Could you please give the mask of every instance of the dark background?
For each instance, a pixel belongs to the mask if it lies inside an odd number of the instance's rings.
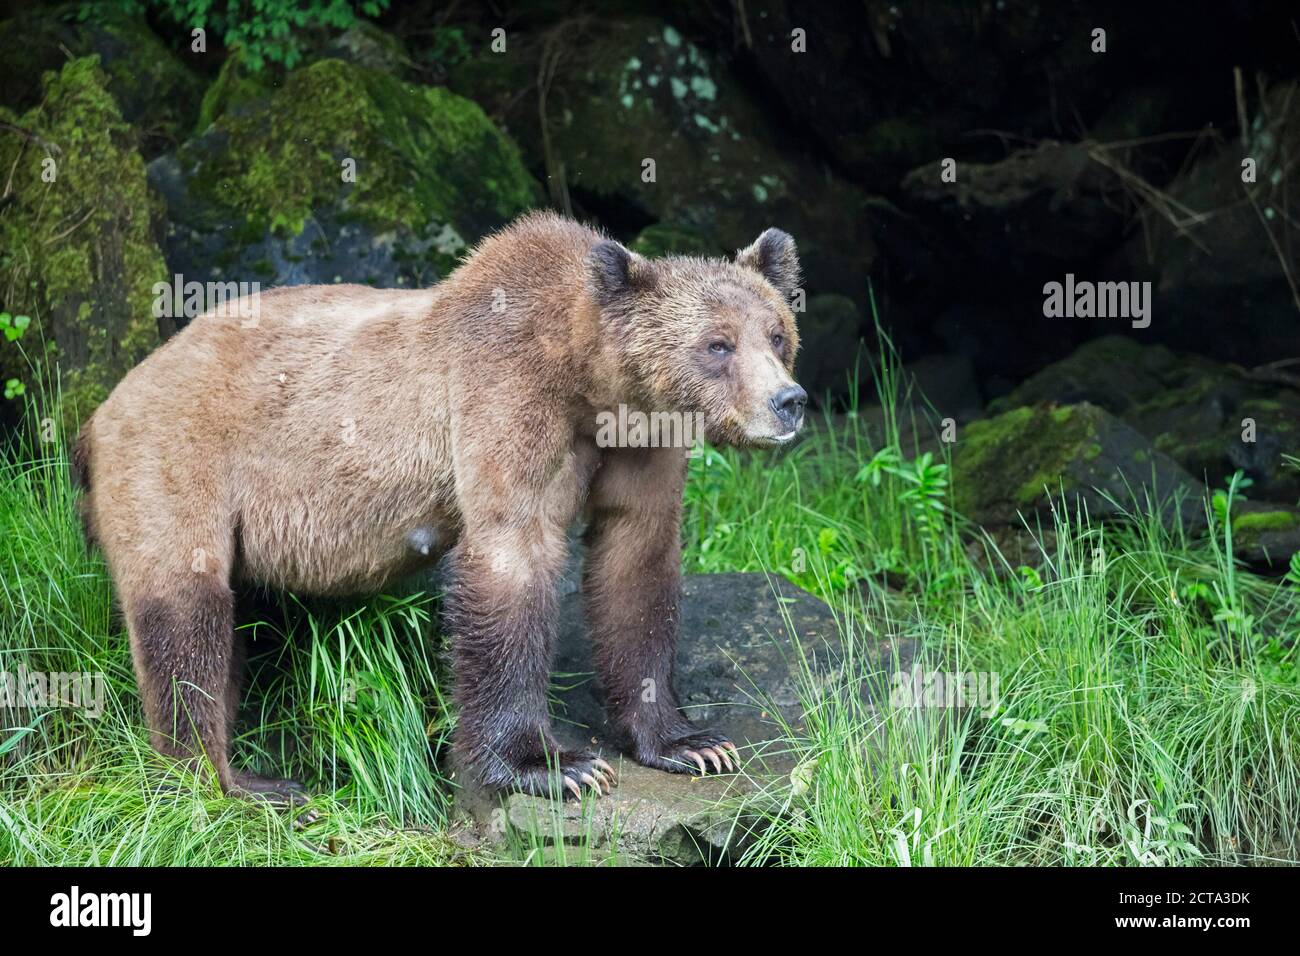
[[[801,377],[815,396],[845,398],[859,338],[875,348],[872,306],[943,412],[965,420],[1089,339],[1114,334],[1232,363],[1274,385],[1293,385],[1286,367],[1257,368],[1300,354],[1296,261],[1300,22],[1292,3],[966,2],[951,0],[803,4],[761,0],[694,3],[400,3],[344,28],[314,14],[266,52],[239,50],[219,20],[210,20],[207,52],[195,53],[173,3],[11,4],[0,30],[1,118],[27,132],[94,124],[94,119],[61,118],[41,75],[94,53],[123,120],[111,143],[146,163],[146,184],[129,193],[106,161],[71,185],[95,211],[88,225],[59,239],[79,210],[52,224],[22,194],[22,173],[41,145],[21,134],[0,135],[4,175],[17,166],[0,207],[8,242],[0,267],[2,308],[36,313],[67,367],[105,365],[87,373],[90,406],[144,350],[152,330],[136,328],[143,274],[287,283],[349,281],[394,285],[435,282],[467,245],[529,206],[552,205],[594,222],[643,252],[729,253],[772,224],[796,236],[808,278]],[[1045,319],[1042,285],[1066,276],[1153,283],[1152,325],[1136,331],[1123,319]],[[1110,381],[1045,387],[1012,399],[1093,400],[1121,414],[1129,397],[1106,394],[1161,367],[1160,390],[1192,374],[1165,354],[1142,351]],[[374,74],[392,78],[402,90],[441,89],[478,104],[512,146],[426,142],[460,134],[459,114],[399,99]],[[97,224],[101,235],[77,255],[94,261],[91,275],[72,281],[29,263],[50,246],[85,240]],[[326,90],[295,79],[330,58],[351,64]],[[497,152],[515,148],[529,181],[502,188]],[[363,186],[334,185],[334,162],[357,153]],[[148,267],[132,261],[131,242],[157,243]],[[1258,162],[1258,183],[1242,184],[1240,163],[1248,155]],[[940,182],[942,159],[956,159],[957,183]],[[106,221],[104,207],[114,200],[148,207],[119,210]],[[1095,27],[1106,29],[1106,53],[1091,51]],[[643,159],[656,160],[656,182],[641,181]],[[790,49],[794,29],[806,30],[806,53]],[[490,49],[495,28],[505,29],[506,51]],[[1112,354],[1085,365],[1118,367]],[[292,196],[297,213],[271,207]]]

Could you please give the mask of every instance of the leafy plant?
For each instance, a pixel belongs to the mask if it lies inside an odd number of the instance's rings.
[[[121,0],[111,3],[83,2],[77,12],[78,19],[102,19],[116,15],[140,16],[150,7],[185,30],[204,29],[212,32],[226,48],[240,47],[243,55],[242,65],[254,72],[261,71],[269,62],[291,70],[303,57],[302,38],[304,32],[314,29],[344,30],[356,23],[360,16],[376,18],[388,8],[390,0],[225,0]]]
[[[6,341],[13,342],[21,338],[26,330],[30,325],[31,319],[26,315],[13,316],[8,312],[0,312],[0,327]]]
[[[5,311],[0,313],[0,327],[6,342],[16,342],[21,339],[31,323],[30,316],[21,314],[16,316]],[[21,380],[11,377],[4,382],[4,399],[13,399],[23,396],[26,391],[26,386]]]
[[[1220,525],[1227,525],[1231,516],[1231,506],[1237,502],[1248,500],[1242,490],[1253,486],[1253,480],[1245,476],[1243,472],[1239,470],[1227,480],[1227,488],[1217,489],[1213,492],[1211,503],[1212,509],[1217,518]]]

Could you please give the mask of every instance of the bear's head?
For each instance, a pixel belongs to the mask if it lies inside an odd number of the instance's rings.
[[[792,441],[802,427],[807,396],[791,377],[799,338],[789,303],[799,284],[799,263],[793,238],[778,229],[768,229],[750,246],[738,252],[734,261],[672,256],[649,260],[608,239],[593,245],[588,258],[589,292],[600,308],[607,335],[612,336],[617,357],[634,393],[627,398],[647,412],[670,411],[702,416],[706,440],[714,444],[745,446],[778,446]]]

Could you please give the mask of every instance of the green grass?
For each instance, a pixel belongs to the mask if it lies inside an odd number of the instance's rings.
[[[925,416],[911,411],[897,365],[875,369],[882,405],[818,422],[807,439],[787,454],[706,453],[692,461],[684,524],[687,572],[762,570],[782,574],[829,600],[841,619],[847,662],[838,685],[804,674],[805,725],[777,745],[796,752],[797,772],[772,783],[762,805],[770,824],[743,857],[751,864],[1149,864],[1300,862],[1300,688],[1294,663],[1300,587],[1250,575],[1232,559],[1228,509],[1208,507],[1209,532],[1164,527],[1135,507],[1131,521],[1100,525],[1063,507],[1038,529],[1046,559],[1034,568],[1015,567],[983,536],[946,509],[948,476],[942,455],[926,457],[913,436],[926,434]],[[422,594],[385,595],[359,604],[302,604],[285,596],[249,623],[252,668],[235,752],[258,770],[286,769],[312,789],[311,817],[224,798],[198,775],[160,761],[148,747],[125,640],[101,559],[83,546],[61,443],[17,443],[0,457],[0,671],[95,672],[105,675],[102,715],[65,708],[0,708],[0,864],[285,865],[485,863],[499,857],[463,850],[450,836],[453,785],[436,770],[452,725],[434,599]],[[914,645],[923,670],[998,675],[999,702],[985,709],[915,708],[891,699],[892,685],[866,661],[881,638]],[[515,842],[502,855],[517,862],[588,864],[612,859],[574,846],[558,854]]]

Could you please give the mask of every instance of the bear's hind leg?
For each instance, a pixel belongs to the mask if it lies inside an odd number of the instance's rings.
[[[298,789],[292,782],[267,779],[230,769],[230,738],[239,695],[235,671],[241,659],[234,651],[233,596],[227,583],[210,573],[193,573],[183,577],[167,576],[168,585],[123,596],[137,678],[154,747],[162,754],[181,760],[204,757],[209,761],[223,790],[232,795],[288,800]]]

